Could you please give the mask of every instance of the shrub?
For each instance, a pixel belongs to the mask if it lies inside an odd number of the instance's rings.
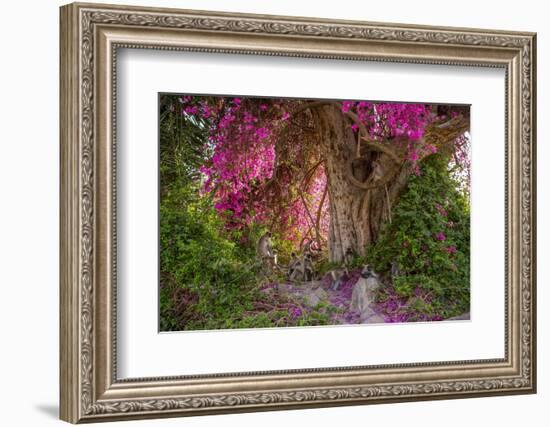
[[[424,163],[419,174],[411,177],[407,187],[394,209],[392,222],[386,224],[377,242],[367,249],[367,258],[377,271],[382,272],[386,278],[386,285],[382,288],[378,297],[380,308],[390,321],[423,320],[436,320],[453,316],[469,310],[470,302],[470,225],[468,197],[459,191],[456,182],[451,178],[447,169],[448,161],[444,156],[437,154],[429,157]],[[396,263],[400,273],[392,281],[389,274],[392,262]]]
[[[247,299],[242,297],[251,291],[255,278],[253,266],[243,261],[247,259],[240,256],[238,246],[223,236],[223,227],[208,199],[192,197],[193,191],[185,186],[168,192],[162,200],[160,211],[161,218],[160,229],[161,309],[161,329],[187,329],[188,325],[177,324],[183,322],[192,322],[197,328],[212,323],[212,319],[220,319],[230,317],[237,314]],[[189,317],[179,318],[179,322],[174,322],[174,307],[178,302],[174,295],[181,295],[180,289],[184,289],[188,295],[186,311],[194,314]]]

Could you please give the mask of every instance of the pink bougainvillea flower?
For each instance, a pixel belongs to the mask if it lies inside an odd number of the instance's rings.
[[[435,146],[431,144],[430,144],[426,146],[427,150],[433,154],[434,154],[438,152],[438,148]]]
[[[342,104],[342,112],[346,113],[349,112],[354,105],[355,103],[351,101],[344,101]]]
[[[416,130],[411,130],[407,131],[407,136],[411,139],[415,140],[420,139],[423,135],[423,131],[420,129],[414,129]]]
[[[264,139],[268,137],[269,135],[269,131],[267,128],[263,127],[256,129],[255,133],[258,138]]]
[[[183,111],[187,114],[193,115],[197,114],[198,110],[199,109],[195,106],[186,106]]]
[[[414,150],[410,152],[409,153],[408,158],[411,162],[415,162],[418,161],[419,157],[418,152]]]
[[[445,217],[449,214],[448,213],[445,208],[443,208],[440,204],[436,203],[435,206],[438,211],[440,215]]]
[[[327,194],[327,178],[322,162],[317,166],[308,163],[309,152],[304,151],[300,143],[301,129],[307,119],[303,114],[292,116],[293,111],[299,111],[305,101],[233,97],[207,100],[196,96],[185,96],[178,99],[185,114],[196,114],[207,121],[209,133],[205,146],[210,157],[200,171],[203,176],[203,192],[211,193],[217,210],[224,214],[225,224],[230,229],[242,229],[251,223],[263,224],[275,223],[281,236],[291,241],[300,243],[311,231],[315,221],[319,224],[321,235],[326,236],[330,227],[329,198]],[[342,113],[348,116],[353,114],[355,122],[349,122],[349,129],[373,141],[388,144],[397,143],[406,150],[404,154],[411,163],[413,173],[420,174],[420,161],[431,153],[437,152],[437,147],[426,143],[423,137],[429,124],[437,120],[449,120],[449,114],[435,116],[432,105],[422,104],[385,103],[345,100],[340,103]],[[457,162],[468,162],[469,139],[465,138],[460,144],[465,154],[457,153]],[[284,150],[278,151],[279,144],[289,136],[296,139],[296,143],[283,146]],[[306,182],[302,197],[297,196],[297,184]],[[304,180],[300,175],[304,166],[310,167],[311,171]],[[276,186],[272,180],[277,175]],[[402,245],[406,247],[411,245],[406,242]]]
[[[295,319],[301,316],[302,314],[302,310],[300,307],[296,306],[291,308],[290,313],[291,317]]]
[[[445,241],[446,239],[446,237],[444,233],[442,232],[438,232],[436,235],[436,239],[439,241]]]
[[[201,114],[203,118],[209,118],[211,114],[211,111],[208,105],[207,104],[203,104],[201,107]]]

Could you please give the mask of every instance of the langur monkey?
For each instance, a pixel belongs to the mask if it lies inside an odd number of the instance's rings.
[[[341,285],[343,278],[348,275],[347,274],[345,270],[341,269],[335,269],[337,270],[332,270],[330,271],[330,275],[332,280],[331,289],[335,291],[337,291]]]
[[[304,257],[303,265],[304,267],[303,277],[304,281],[312,281],[314,273],[312,257],[310,253],[306,253]]]
[[[271,267],[275,266],[277,262],[271,239],[272,235],[271,231],[267,231],[259,240],[257,246],[257,253],[264,266],[268,266]]]
[[[314,273],[312,258],[310,254],[305,254],[302,258],[298,258],[293,252],[291,261],[289,265],[288,279],[292,281],[298,280],[299,281],[312,281]]]
[[[365,265],[361,273],[361,276],[354,286],[352,292],[351,309],[361,313],[361,320],[369,307],[374,301],[374,293],[380,286],[380,281],[378,280],[378,276],[369,265]]]
[[[296,270],[298,266],[299,268],[300,261],[295,252],[291,252],[291,258],[288,265],[287,278],[288,279],[293,281],[295,269]]]

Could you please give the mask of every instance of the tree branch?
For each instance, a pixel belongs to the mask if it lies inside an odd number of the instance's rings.
[[[314,165],[305,173],[303,178],[301,181],[300,186],[302,189],[306,187],[309,183],[310,180],[313,176],[318,167],[325,161],[322,157],[318,162]]]
[[[381,141],[380,142],[376,142],[369,138],[369,134],[366,127],[355,113],[350,111],[343,113],[348,117],[358,126],[361,135],[358,139],[365,141],[365,146],[369,148],[374,151],[378,151],[383,153],[389,156],[395,163],[399,164],[403,161],[397,154]]]
[[[469,130],[469,120],[462,116],[461,114],[443,123],[433,124],[427,128],[424,136],[425,142],[435,146],[445,148],[448,144],[453,143],[455,139]]]
[[[323,100],[319,101],[315,101],[309,102],[302,104],[292,112],[292,115],[296,115],[308,109],[310,109],[319,107],[327,105],[336,105],[338,104],[334,101]]]
[[[400,164],[405,160],[401,158],[387,145],[382,142],[373,142],[369,139],[361,137],[360,139],[365,140],[365,147],[369,148],[372,151],[378,151],[383,153],[387,155],[395,164]]]
[[[320,225],[321,215],[323,207],[326,197],[328,193],[328,181],[326,185],[325,184],[325,189],[318,208],[316,216],[316,221],[315,226],[318,231],[320,229]],[[320,240],[318,241],[319,247],[321,247],[321,242]],[[321,235],[318,236],[322,237]]]
[[[385,185],[392,179],[399,167],[399,165],[389,169],[383,177],[378,182],[374,183],[370,183],[359,181],[353,174],[352,160],[347,162],[346,176],[349,182],[353,185],[361,189],[368,190],[378,188]]]

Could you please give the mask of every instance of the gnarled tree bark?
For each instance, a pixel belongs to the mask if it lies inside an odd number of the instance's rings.
[[[359,136],[352,130],[351,125],[354,119],[342,111],[338,103],[326,103],[312,106],[310,110],[318,130],[319,144],[325,160],[325,171],[327,179],[330,219],[328,242],[329,261],[342,262],[347,249],[351,248],[355,253],[363,255],[367,246],[376,241],[384,223],[389,220],[392,205],[397,201],[401,192],[407,184],[409,176],[413,173],[413,167],[405,158],[406,142],[392,141],[391,146],[383,142],[360,141],[369,137],[359,128]],[[442,149],[468,129],[468,122],[464,118],[458,117],[444,124],[431,126],[425,133],[426,141]],[[384,171],[383,177],[376,169],[376,165]]]

